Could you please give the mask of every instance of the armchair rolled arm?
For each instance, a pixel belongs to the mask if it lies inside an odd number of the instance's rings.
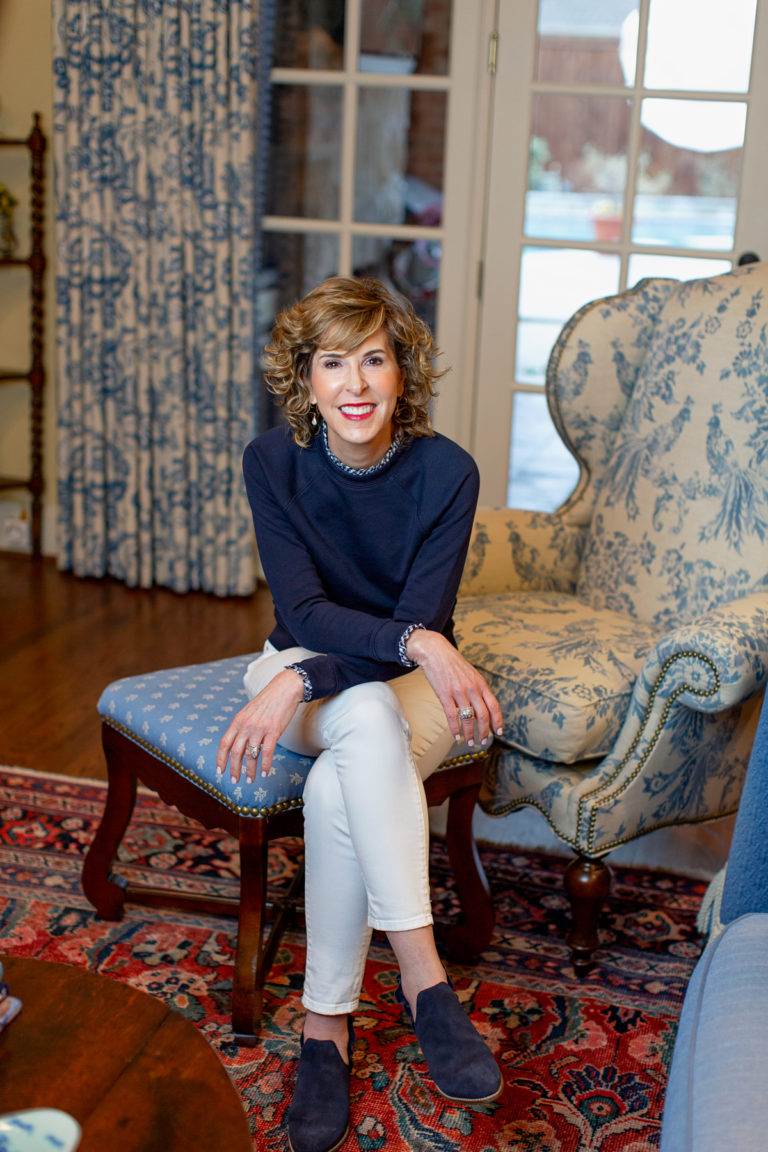
[[[760,592],[720,605],[698,619],[677,628],[663,637],[647,659],[634,695],[635,701],[656,699],[673,700],[699,712],[718,712],[742,702],[764,687],[768,674],[768,592]]]
[[[458,595],[462,597],[493,595],[519,591],[549,591],[572,592],[575,586],[585,538],[586,528],[567,523],[555,513],[534,512],[517,509],[481,507],[477,510],[464,571]]]

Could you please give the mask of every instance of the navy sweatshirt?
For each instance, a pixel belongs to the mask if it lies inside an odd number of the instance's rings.
[[[349,476],[330,458],[318,434],[306,450],[295,445],[289,427],[280,425],[256,438],[245,449],[243,467],[261,561],[274,601],[276,626],[268,639],[279,650],[298,645],[322,654],[300,662],[316,700],[365,681],[385,681],[403,674],[409,665],[401,660],[398,647],[406,629],[416,623],[441,633],[454,644],[452,614],[467,552],[479,486],[478,468],[470,455],[445,436],[420,437],[404,444],[381,470],[367,476]]]

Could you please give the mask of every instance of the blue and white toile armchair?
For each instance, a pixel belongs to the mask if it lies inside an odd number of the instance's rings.
[[[497,509],[479,509],[455,618],[460,649],[486,676],[505,710],[503,750],[486,777],[480,803],[493,816],[533,804],[577,855],[565,874],[573,914],[569,941],[577,973],[588,971],[597,942],[597,917],[611,880],[603,858],[614,847],[659,827],[713,819],[736,810],[768,667],[768,264],[760,262],[719,277],[685,283],[649,278],[628,292],[586,305],[564,327],[550,359],[545,390],[559,434],[582,466],[579,483],[571,498],[553,514]]]

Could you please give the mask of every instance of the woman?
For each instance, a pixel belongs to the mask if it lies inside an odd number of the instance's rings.
[[[399,996],[413,1024],[438,1091],[464,1103],[494,1100],[503,1087],[499,1068],[456,999],[435,949],[428,882],[428,829],[423,780],[441,764],[455,741],[488,743],[491,729],[501,732],[500,706],[481,676],[455,649],[451,616],[464,563],[478,494],[478,470],[468,453],[430,427],[428,408],[435,382],[432,336],[410,306],[375,281],[331,278],[278,316],[266,354],[266,381],[286,413],[287,423],[258,437],[246,449],[243,468],[262,562],[274,600],[276,626],[244,679],[250,702],[235,716],[218,749],[218,770],[254,782],[259,753],[262,774],[269,774],[276,744],[316,758],[304,789],[307,955],[303,1001],[306,1011],[296,1088],[287,1121],[292,1152],[328,1152],[342,1143],[349,1127],[349,1068],[354,1040],[350,1016],[357,1006],[372,927],[386,931],[400,968]]]

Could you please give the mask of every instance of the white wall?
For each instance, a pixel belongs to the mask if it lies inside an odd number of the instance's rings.
[[[52,29],[50,0],[0,0],[0,135],[26,138],[31,129],[33,111],[42,113],[42,127],[48,139],[47,170],[46,252],[47,258],[45,363],[47,378],[44,406],[44,438],[43,465],[45,485],[43,524],[43,549],[47,555],[55,555],[56,474],[55,443],[54,316],[52,115],[53,90],[52,75]],[[29,367],[29,272],[23,269],[0,269],[0,366],[15,368]],[[27,475],[29,470],[29,391],[25,382],[0,385],[0,475]],[[20,202],[15,214],[21,255],[28,249],[28,151],[0,149],[0,181],[6,184]],[[28,504],[28,493],[0,492],[0,519],[11,510]]]

